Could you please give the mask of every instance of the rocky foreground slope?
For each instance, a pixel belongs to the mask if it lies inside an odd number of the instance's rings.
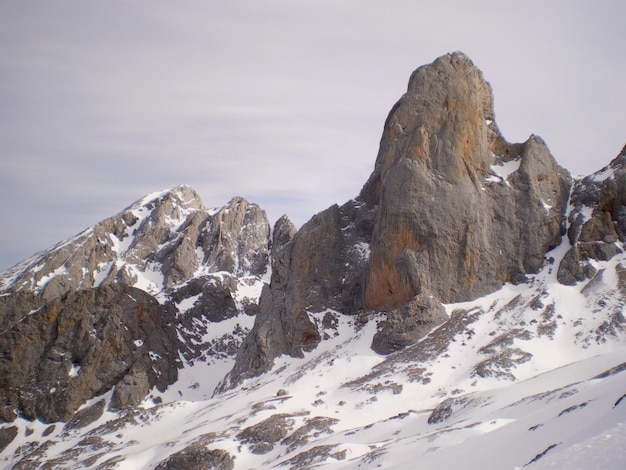
[[[575,178],[558,165],[539,136],[515,145],[506,141],[497,128],[491,88],[467,56],[453,52],[413,72],[407,92],[392,109],[386,121],[373,173],[356,198],[318,214],[297,231],[285,216],[272,228],[261,208],[238,197],[220,209],[207,209],[187,185],[147,196],[125,210],[0,275],[0,417],[0,468],[308,468],[327,465],[337,468],[409,468],[418,460],[427,468],[489,468],[540,467],[570,459],[569,468],[617,468],[626,463],[626,399],[624,312],[626,301],[626,148],[605,168],[585,178]],[[601,456],[586,451],[591,444],[603,449]]]

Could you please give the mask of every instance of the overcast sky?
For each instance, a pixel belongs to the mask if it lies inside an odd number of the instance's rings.
[[[272,222],[286,212],[298,226],[333,203],[342,203],[357,195],[373,168],[385,117],[403,93],[412,70],[450,51],[464,50],[482,71],[494,90],[496,119],[507,141],[522,142],[532,133],[543,136],[558,162],[575,174],[586,174],[601,168],[616,156],[626,141],[626,4],[623,0],[555,1],[436,1],[382,0],[166,1],[0,0],[0,271],[117,212],[145,194],[187,182],[198,191],[207,207],[221,206],[238,194],[264,207]]]

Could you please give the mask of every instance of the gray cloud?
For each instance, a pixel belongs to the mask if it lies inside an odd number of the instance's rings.
[[[460,49],[469,54],[493,86],[498,124],[509,141],[524,141],[532,132],[544,137],[558,161],[576,174],[593,172],[617,154],[625,142],[622,113],[626,99],[625,35],[621,22],[626,8],[620,1],[462,1],[288,0],[211,2],[185,1],[84,2],[79,0],[0,2],[0,195],[1,199],[0,270],[118,211],[146,193],[187,182],[198,190],[207,206],[219,206],[239,194],[263,206],[273,220],[286,212],[299,225],[334,202],[341,203],[357,194],[373,166],[384,120],[393,103],[403,94],[411,71],[447,52]]]

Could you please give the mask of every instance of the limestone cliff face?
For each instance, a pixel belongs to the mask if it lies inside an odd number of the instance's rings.
[[[284,354],[299,357],[305,351],[316,347],[320,340],[320,335],[314,321],[310,319],[308,313],[330,308],[334,308],[346,313],[354,312],[362,307],[362,277],[367,260],[369,239],[371,232],[372,211],[361,200],[353,200],[340,207],[335,205],[315,216],[293,235],[290,241],[281,246],[275,240],[272,252],[273,264],[271,282],[261,293],[260,308],[253,328],[242,344],[234,368],[222,385],[222,390],[234,385],[247,376],[258,374],[270,368],[275,357]],[[274,229],[274,235],[284,233],[284,223],[281,218]],[[288,238],[281,236],[283,242]]]
[[[455,52],[415,71],[410,80],[407,94],[395,105],[386,122],[374,173],[362,191],[365,198],[380,202],[372,238],[371,255],[365,290],[365,304],[367,308],[388,310],[405,304],[426,287],[442,302],[454,302],[476,298],[500,287],[503,282],[521,280],[525,274],[535,272],[542,267],[545,253],[560,242],[570,183],[570,175],[556,163],[543,141],[534,135],[524,144],[510,145],[501,136],[495,123],[491,90],[479,71],[465,55]],[[504,175],[504,166],[515,171]]]
[[[501,135],[495,122],[491,88],[467,56],[456,53],[441,57],[432,64],[417,69],[410,78],[407,92],[392,109],[386,121],[374,170],[358,197],[342,206],[332,206],[307,222],[275,258],[271,283],[261,295],[260,312],[238,355],[235,367],[225,381],[223,389],[268,369],[276,356],[283,354],[298,356],[321,341],[317,328],[308,313],[334,308],[348,314],[372,309],[389,312],[388,319],[377,336],[375,348],[386,353],[416,340],[430,328],[443,321],[441,303],[473,299],[499,288],[503,283],[520,281],[543,266],[545,253],[559,244],[565,229],[565,213],[571,181],[570,175],[555,162],[543,140],[533,135],[523,144],[509,144]]]

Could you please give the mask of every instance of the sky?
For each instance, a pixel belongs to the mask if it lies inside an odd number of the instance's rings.
[[[621,0],[434,1],[408,0],[346,0],[166,1],[0,0],[0,271],[116,213],[144,195],[186,183],[195,188],[208,208],[224,205],[234,196],[242,196],[265,209],[272,223],[285,213],[299,226],[335,202],[341,204],[357,195],[373,168],[384,123],[391,106],[404,94],[411,71],[448,52],[462,51],[469,55],[494,90],[496,121],[509,142],[523,142],[532,134],[542,135],[558,162],[576,175],[588,174],[608,164],[626,143],[626,28],[626,3]]]

